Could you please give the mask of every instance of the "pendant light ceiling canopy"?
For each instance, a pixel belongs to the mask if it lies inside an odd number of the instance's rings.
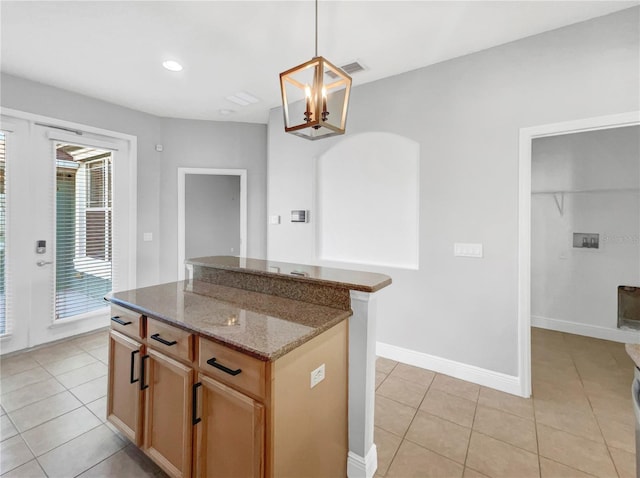
[[[280,81],[285,127],[285,131],[307,139],[315,140],[345,133],[348,104],[352,80],[350,76],[318,54],[318,0],[315,0],[315,56],[310,60],[280,74]]]

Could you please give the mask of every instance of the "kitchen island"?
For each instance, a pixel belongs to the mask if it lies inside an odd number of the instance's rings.
[[[213,257],[188,260],[189,280],[115,293],[111,298],[113,313],[110,352],[108,419],[172,476],[372,476],[376,467],[376,451],[373,442],[373,407],[375,356],[375,292],[392,282],[386,275],[231,257]]]

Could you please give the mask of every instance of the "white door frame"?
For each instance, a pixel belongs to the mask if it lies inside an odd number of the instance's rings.
[[[186,189],[186,174],[229,176],[239,176],[240,182],[240,257],[246,257],[247,253],[247,169],[230,169],[198,168],[178,167],[178,174],[178,259],[177,263],[178,275],[178,280],[185,280],[185,269],[184,264],[185,258],[185,247]]]
[[[72,133],[79,132],[104,137],[115,142],[126,143],[122,151],[126,150],[123,175],[126,180],[118,189],[114,189],[114,215],[123,210],[127,221],[114,231],[114,241],[119,241],[117,248],[121,272],[118,282],[118,288],[123,290],[136,288],[137,216],[137,137],[127,134],[45,116],[2,107],[3,120],[24,122],[28,131],[26,132],[27,144],[19,150],[20,160],[27,162],[32,152],[36,125],[53,128],[49,139],[60,138],[83,144],[83,135]],[[33,346],[108,326],[109,320],[108,313],[103,317],[89,318],[85,320],[59,320],[45,325],[46,330],[29,330],[26,343],[16,337],[6,336],[1,339],[2,353],[8,353],[29,346]],[[23,283],[24,297],[28,297],[30,303],[35,300],[31,293],[31,284]],[[24,254],[35,254],[34,243],[28,242]],[[50,255],[56,250],[51,243]],[[90,142],[98,141],[93,137]],[[114,243],[114,255],[117,247]],[[59,130],[66,129],[67,133]]]
[[[531,394],[531,341],[530,337],[531,319],[531,179],[532,141],[536,138],[607,129],[636,125],[640,124],[640,110],[625,113],[589,118],[525,128],[520,128],[519,153],[519,249],[518,267],[519,273],[518,325],[519,373],[521,395],[528,398]]]

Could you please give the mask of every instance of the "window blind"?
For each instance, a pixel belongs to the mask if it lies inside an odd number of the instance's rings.
[[[7,289],[6,244],[6,217],[7,195],[6,168],[6,137],[4,132],[0,132],[0,336],[10,334],[12,329],[8,309]]]
[[[64,143],[58,143],[56,147],[56,253],[55,320],[67,318],[91,312],[105,307],[104,296],[112,290],[112,216],[111,212],[112,166],[112,152]]]

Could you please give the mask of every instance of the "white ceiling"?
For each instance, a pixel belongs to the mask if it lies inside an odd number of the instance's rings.
[[[3,72],[59,87],[160,116],[185,118],[266,123],[269,109],[280,103],[278,76],[280,72],[310,59],[314,54],[314,4],[312,0],[288,1],[68,1],[2,1],[0,5],[1,23],[1,68]],[[368,70],[353,75],[355,86],[637,5],[639,1],[374,1],[319,0],[319,53],[338,66],[359,60]],[[262,100],[258,104],[242,107],[228,101],[226,96],[245,90]],[[160,64],[166,59],[176,59],[184,65],[184,71],[177,73],[166,71]],[[224,116],[220,109],[233,109],[234,113]]]

